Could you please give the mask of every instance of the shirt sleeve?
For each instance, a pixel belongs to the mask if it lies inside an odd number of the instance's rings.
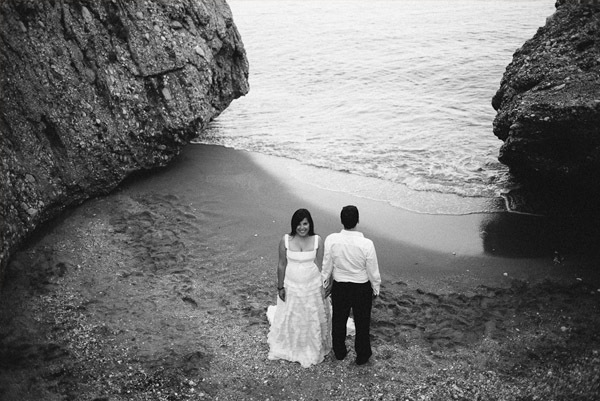
[[[331,255],[331,246],[329,237],[327,237],[324,242],[324,254],[323,258],[321,276],[323,284],[330,278],[332,271],[333,267]]]
[[[376,252],[373,244],[371,246],[366,256],[366,266],[367,274],[375,295],[379,295],[381,283],[381,279]]]

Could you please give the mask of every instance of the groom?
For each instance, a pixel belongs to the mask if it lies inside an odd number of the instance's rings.
[[[372,241],[355,229],[359,221],[359,213],[357,207],[352,205],[343,207],[340,215],[342,224],[345,228],[341,232],[330,234],[324,242],[324,254],[322,274],[327,295],[331,292],[333,309],[332,326],[332,343],[335,356],[339,360],[344,359],[348,353],[345,342],[346,334],[346,325],[351,309],[353,314],[356,330],[355,344],[356,358],[356,365],[362,365],[367,363],[372,354],[370,342],[370,323],[372,303],[373,299],[379,295],[381,280],[375,249]]]

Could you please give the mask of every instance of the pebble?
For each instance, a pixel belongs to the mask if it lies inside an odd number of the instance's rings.
[[[205,58],[205,53],[201,46],[197,45],[194,49],[197,54],[202,57]]]
[[[85,21],[89,23],[90,22],[92,21],[92,16],[89,10],[84,6],[82,6],[82,14]]]

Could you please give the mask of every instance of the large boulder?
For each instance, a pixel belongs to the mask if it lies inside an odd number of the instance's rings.
[[[1,0],[0,5],[0,154],[2,165],[0,187],[0,285],[3,270],[11,254],[34,229],[67,207],[112,190],[132,172],[165,165],[177,155],[181,148],[234,100],[248,92],[248,63],[240,36],[233,21],[230,9],[224,0],[155,0],[137,1]]]
[[[494,134],[505,142],[500,150],[499,160],[508,166],[512,174],[521,182],[560,189],[600,191],[600,6],[598,1],[572,1],[564,0],[556,3],[556,10],[543,27],[515,53],[502,79],[500,86],[492,101],[492,105],[498,111],[493,126]]]

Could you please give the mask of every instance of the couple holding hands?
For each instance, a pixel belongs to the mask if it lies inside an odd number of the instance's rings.
[[[348,352],[345,343],[348,317],[352,311],[356,329],[355,342],[356,364],[362,365],[368,362],[372,354],[370,339],[370,324],[372,300],[379,295],[381,280],[375,249],[372,241],[355,229],[360,219],[358,209],[352,205],[343,207],[340,214],[341,222],[344,228],[338,233],[331,234],[323,241],[320,236],[315,234],[313,221],[309,211],[305,209],[299,209],[291,217],[291,233],[284,235],[279,245],[279,261],[277,270],[278,286],[278,300],[268,336],[269,351],[268,359],[274,360],[281,359],[300,363],[305,368],[321,362],[332,349],[337,360],[343,360]],[[331,303],[327,300],[331,294]]]

